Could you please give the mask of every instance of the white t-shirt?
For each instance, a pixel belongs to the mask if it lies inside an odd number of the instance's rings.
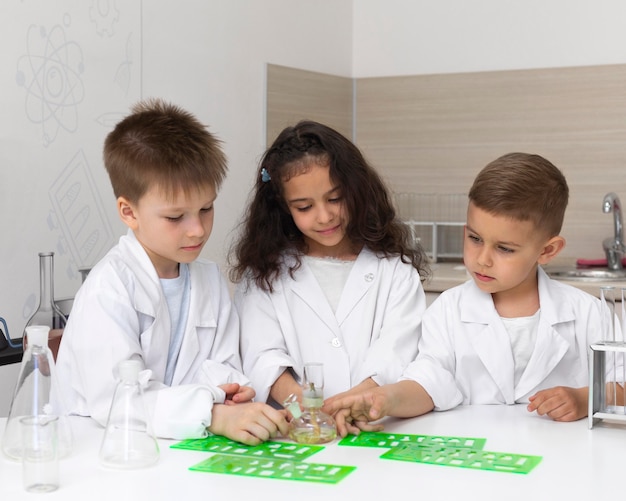
[[[305,261],[312,271],[331,307],[334,312],[336,312],[344,287],[355,261],[346,261],[333,258],[321,257],[304,256]]]
[[[510,339],[515,368],[514,371],[514,385],[517,385],[529,361],[535,345],[537,337],[540,309],[533,315],[528,317],[508,318],[501,317]]]
[[[189,307],[189,295],[190,287],[189,270],[187,264],[181,263],[179,266],[179,276],[172,279],[160,279],[160,280],[167,303],[171,322],[171,331],[169,348],[164,383],[168,385],[171,385],[186,326]]]

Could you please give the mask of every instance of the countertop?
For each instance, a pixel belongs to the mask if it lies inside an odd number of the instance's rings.
[[[623,452],[626,448],[626,426],[602,422],[590,430],[586,419],[567,423],[559,423],[527,411],[525,405],[470,405],[409,419],[386,419],[385,432],[397,434],[418,434],[437,437],[469,437],[487,439],[483,450],[504,453],[540,456],[542,460],[527,474],[380,459],[386,448],[339,446],[335,440],[304,462],[356,466],[355,470],[335,485],[190,471],[189,467],[207,459],[212,453],[169,448],[175,441],[159,440],[161,456],[158,464],[150,468],[128,471],[109,470],[99,465],[98,452],[104,430],[88,418],[72,418],[74,445],[72,455],[60,461],[60,488],[44,497],[48,500],[148,499],[152,500],[196,498],[204,494],[216,499],[253,499],[258,501],[295,498],[301,501],[328,499],[358,499],[362,501],[412,497],[435,499],[487,500],[504,498],[511,501],[569,499],[619,499],[619,479],[623,473]],[[21,465],[0,457],[0,482],[4,499],[31,500],[37,496],[23,491]],[[4,419],[0,419],[0,431],[4,428]]]
[[[458,262],[431,263],[431,277],[425,281],[423,285],[426,292],[440,293],[450,288],[461,284],[470,279],[463,264]],[[585,280],[559,280],[598,297],[600,296],[600,286],[613,286],[618,290],[622,288],[626,288],[626,281],[619,281],[611,280],[607,281]],[[545,267],[548,269],[552,266],[556,266],[560,267],[570,265],[569,261],[561,261]],[[620,299],[620,294],[616,294],[616,300]],[[572,261],[571,266],[575,267]]]

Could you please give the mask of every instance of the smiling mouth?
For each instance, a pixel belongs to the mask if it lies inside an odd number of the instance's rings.
[[[340,226],[341,225],[337,225],[337,226],[330,228],[322,230],[319,230],[317,231],[318,233],[323,235],[330,234],[336,231]]]

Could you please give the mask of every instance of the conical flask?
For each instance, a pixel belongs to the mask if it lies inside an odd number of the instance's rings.
[[[65,457],[71,452],[72,444],[72,434],[70,424],[64,408],[62,407],[60,394],[56,388],[55,366],[52,354],[48,346],[49,326],[28,326],[26,330],[26,340],[27,348],[23,355],[19,374],[2,440],[2,450],[7,457],[14,460],[22,460],[22,444],[20,428],[20,419],[25,417],[38,416],[58,416],[58,447],[59,457]],[[53,394],[56,398],[50,399]]]
[[[144,404],[142,390],[138,379],[142,364],[137,360],[126,360],[121,362],[118,367],[120,380],[113,396],[105,431],[99,454],[101,464],[109,468],[128,469],[140,468],[150,466],[157,462],[159,458],[159,450],[157,441],[152,432],[149,418]]]
[[[323,365],[319,363],[309,363],[304,365],[304,379],[302,387],[302,410],[294,395],[290,395],[283,404],[291,413],[293,418],[290,423],[289,437],[296,442],[306,444],[320,444],[329,442],[335,439],[337,434],[336,424],[333,418],[321,410],[324,401],[323,388],[324,384],[323,371]]]

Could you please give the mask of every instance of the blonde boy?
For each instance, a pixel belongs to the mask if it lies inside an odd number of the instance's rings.
[[[215,198],[226,173],[226,159],[216,138],[192,115],[181,109],[158,100],[149,100],[134,107],[133,113],[118,124],[105,140],[104,160],[117,201],[118,215],[130,230],[93,269],[77,294],[58,354],[57,367],[58,378],[71,414],[90,416],[104,426],[116,383],[116,367],[121,360],[140,359],[145,369],[141,376],[156,435],[168,438],[192,438],[205,436],[208,431],[250,444],[256,444],[288,429],[283,414],[265,404],[251,402],[254,392],[243,375],[238,350],[238,319],[232,306],[226,283],[215,264],[198,258],[212,230]]]
[[[541,156],[512,152],[488,164],[477,176],[470,191],[464,245],[464,263],[473,280],[442,293],[424,315],[418,357],[407,368],[399,382],[362,393],[356,397],[326,402],[326,409],[337,414],[340,433],[381,428],[367,423],[388,415],[399,417],[417,416],[433,410],[447,410],[461,404],[502,404],[527,403],[528,411],[548,416],[557,421],[574,421],[587,415],[588,397],[588,345],[600,339],[600,313],[597,299],[573,287],[550,279],[541,267],[551,261],[564,247],[566,241],[559,235],[568,199],[568,188],[565,178],[555,166]]]

